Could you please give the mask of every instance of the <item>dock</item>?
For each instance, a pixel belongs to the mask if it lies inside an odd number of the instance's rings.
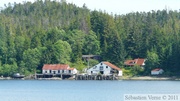
[[[79,74],[77,76],[76,74],[75,80],[118,80],[118,76],[116,75],[101,75],[95,74],[97,75],[92,75],[84,74],[86,75]]]
[[[39,79],[46,78],[48,79],[55,78],[67,79],[71,77],[75,77],[75,75],[70,73],[62,73],[60,74],[36,74],[34,75],[35,79]]]
[[[47,79],[60,78],[61,80],[66,79],[73,78],[75,80],[118,80],[118,76],[116,75],[102,75],[96,74],[92,75],[84,74],[69,74],[66,73],[62,74],[37,74],[35,75],[35,79]]]

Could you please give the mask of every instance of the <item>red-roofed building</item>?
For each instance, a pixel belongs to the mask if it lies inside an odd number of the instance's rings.
[[[104,75],[108,75],[117,74],[118,76],[122,76],[122,70],[118,67],[114,65],[109,62],[102,62],[88,69],[87,72],[89,75],[94,74],[102,73],[100,74]]]
[[[133,66],[137,65],[143,67],[145,64],[145,59],[143,59],[137,58],[139,59],[130,60],[126,60],[124,63],[125,66]]]
[[[157,69],[153,69],[151,72],[151,75],[159,75],[163,73],[164,71],[164,70],[160,68],[155,68]]]
[[[70,68],[70,66],[66,64],[45,64],[42,69],[42,73],[45,74],[76,74],[77,72],[78,71],[74,68]]]

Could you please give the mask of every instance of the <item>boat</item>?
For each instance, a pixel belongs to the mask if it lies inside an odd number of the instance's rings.
[[[19,74],[21,73],[15,73],[13,76],[13,78],[24,78],[26,76]]]

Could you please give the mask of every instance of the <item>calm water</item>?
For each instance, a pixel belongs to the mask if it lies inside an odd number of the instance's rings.
[[[180,92],[180,81],[68,81],[64,80],[60,81],[46,80],[39,80],[41,81],[35,80],[0,80],[0,101],[123,101],[123,95],[126,94],[146,94],[144,93],[151,94],[179,94]]]

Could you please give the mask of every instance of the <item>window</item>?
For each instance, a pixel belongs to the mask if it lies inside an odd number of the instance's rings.
[[[69,70],[69,73],[71,73],[71,70]]]
[[[44,72],[47,73],[47,71]]]
[[[108,66],[105,67],[108,68]]]
[[[58,70],[58,73],[60,73],[60,70]]]
[[[50,69],[49,73],[53,72],[51,71]]]
[[[64,73],[64,70],[62,70],[62,73]]]
[[[102,66],[102,63],[101,64]]]
[[[100,71],[104,70],[103,69],[103,66],[100,66]]]

